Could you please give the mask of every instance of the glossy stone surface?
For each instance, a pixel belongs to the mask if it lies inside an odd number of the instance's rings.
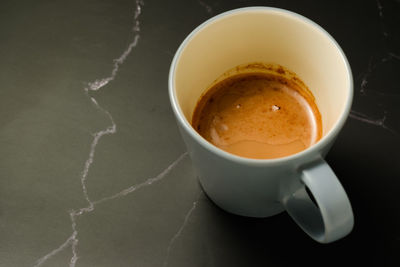
[[[322,1],[209,1],[94,0],[86,1],[7,1],[0,3],[0,220],[0,266],[194,266],[337,266],[347,264],[358,266],[400,266],[400,228],[399,191],[400,185],[400,86],[397,78],[400,72],[400,2],[396,0],[330,2]],[[351,115],[327,159],[344,186],[352,203],[355,216],[355,228],[348,237],[328,245],[318,244],[303,233],[285,213],[266,219],[245,218],[227,214],[215,206],[201,191],[176,125],[167,94],[167,77],[171,60],[180,43],[191,30],[210,17],[233,8],[261,5],[284,8],[302,14],[324,27],[341,45],[349,60],[354,75],[355,97]]]

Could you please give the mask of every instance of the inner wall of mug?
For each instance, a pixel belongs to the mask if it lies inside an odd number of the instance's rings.
[[[203,92],[221,75],[228,70],[238,65],[253,62],[277,63],[296,73],[308,87],[314,96],[322,117],[323,135],[327,134],[333,127],[345,110],[345,106],[350,94],[351,82],[345,60],[340,50],[328,35],[316,25],[303,17],[292,13],[277,9],[260,8],[258,9],[250,9],[229,13],[210,20],[195,30],[189,38],[178,56],[174,76],[175,91],[178,103],[185,117],[190,124],[194,108]]]

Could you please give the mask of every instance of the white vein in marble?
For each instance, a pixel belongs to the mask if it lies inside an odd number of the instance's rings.
[[[212,7],[208,4],[205,2],[201,0],[198,0],[198,2],[201,6],[205,8],[206,11],[210,16],[213,12]]]
[[[388,52],[384,57],[377,59],[379,60],[374,60],[374,56],[370,57],[367,69],[367,71],[362,75],[361,79],[360,88],[360,93],[363,95],[367,95],[367,91],[373,92],[379,95],[384,96],[400,96],[400,94],[394,94],[381,92],[373,89],[367,88],[368,84],[368,80],[373,73],[382,65],[392,60],[400,60],[400,56],[390,52]]]
[[[386,38],[388,35],[388,33],[387,33],[385,25],[383,21],[384,19],[384,15],[383,8],[382,4],[380,0],[376,0],[377,8],[378,8],[378,12],[380,19],[382,33]]]
[[[377,118],[372,118],[360,112],[359,112],[352,110],[350,111],[349,117],[356,120],[372,125],[379,127],[383,127],[382,128],[387,130],[394,134],[398,134],[395,130],[391,128],[386,125],[386,118],[387,120],[386,112],[384,112],[384,114],[381,118],[375,119]]]
[[[181,160],[187,156],[187,152],[185,152],[159,174],[155,177],[149,178],[143,182],[125,189],[118,193],[114,195],[107,197],[91,202],[89,206],[82,208],[78,210],[73,210],[69,213],[71,221],[72,233],[70,237],[68,237],[66,241],[57,248],[52,251],[38,260],[34,266],[39,266],[58,253],[71,246],[72,256],[70,262],[70,267],[74,267],[78,259],[77,250],[77,246],[79,241],[77,238],[78,232],[76,228],[76,218],[86,213],[89,213],[95,210],[95,206],[108,201],[119,198],[123,197],[143,187],[149,186],[158,181],[162,180]]]
[[[144,1],[138,0],[136,2],[136,8],[134,14],[134,24],[133,29],[132,29],[135,34],[134,39],[123,52],[119,58],[115,59],[114,60],[114,65],[110,76],[100,79],[96,80],[93,82],[89,83],[87,88],[85,88],[85,91],[96,91],[105,86],[111,81],[114,80],[117,74],[120,65],[123,64],[128,55],[129,55],[134,47],[136,47],[140,37],[139,32],[140,34],[140,23],[139,19],[138,19],[142,11],[142,6],[144,5]]]
[[[392,60],[400,60],[400,56],[395,53],[391,51],[385,51],[383,55],[375,59],[375,56],[370,56],[366,72],[361,75],[360,89],[359,91],[363,97],[364,96],[368,95],[368,92],[373,92],[374,94],[386,97],[396,97],[400,96],[400,94],[387,93],[374,89],[368,88],[368,81],[372,74],[380,67],[384,64]],[[387,111],[385,110],[383,111],[384,115],[380,118],[372,118],[361,112],[352,110],[349,115],[350,118],[385,129],[391,132],[391,133],[398,134],[395,130],[387,126],[386,122],[387,116],[386,117]],[[389,34],[386,29],[385,18],[385,11],[383,6],[381,0],[376,0],[377,10],[380,22],[382,37],[383,35],[383,41],[385,44],[388,42]]]
[[[167,248],[167,253],[164,261],[163,266],[164,267],[168,266],[168,263],[171,251],[173,247],[175,242],[181,235],[186,226],[189,222],[189,220],[192,214],[196,208],[199,201],[200,196],[200,194],[194,202],[193,202],[192,206],[188,211],[185,216],[183,222],[176,233],[175,234],[171,239]]]
[[[97,91],[116,78],[119,68],[119,67],[129,55],[134,47],[136,47],[140,37],[140,24],[139,17],[142,11],[143,1],[137,0],[134,15],[134,26],[133,28],[134,36],[133,40],[123,52],[120,57],[114,60],[114,64],[110,76],[100,79],[98,79],[88,84],[88,87],[84,88],[85,93],[95,107],[103,112],[107,116],[111,123],[108,127],[93,134],[93,139],[90,148],[89,156],[85,162],[83,170],[80,177],[83,195],[88,203],[88,206],[75,210],[70,210],[69,215],[71,222],[72,234],[58,247],[36,261],[35,267],[40,266],[55,255],[67,248],[71,247],[72,256],[70,260],[69,267],[75,267],[75,266],[79,258],[77,248],[79,241],[77,237],[78,235],[76,218],[86,213],[93,211],[98,204],[125,196],[143,187],[152,185],[153,183],[162,180],[188,153],[184,153],[159,174],[155,177],[149,178],[144,182],[127,188],[116,194],[99,200],[93,201],[90,200],[86,184],[86,180],[91,166],[94,160],[97,145],[103,136],[117,133],[117,126],[115,123],[113,118],[109,112],[99,105],[95,98],[89,95],[89,91]]]
[[[366,95],[368,80],[372,73],[379,67],[383,64],[391,60],[400,60],[400,56],[395,53],[391,51],[386,51],[384,56],[382,56],[376,60],[374,62],[374,56],[371,56],[368,63],[367,70],[362,76],[360,87],[360,92],[362,95]],[[377,9],[380,20],[381,30],[381,32],[383,36],[383,42],[387,43],[389,35],[387,31],[386,32],[386,27],[384,19],[384,8],[381,2],[381,0],[376,0]],[[392,96],[392,94],[385,94],[388,96]],[[376,92],[378,91],[376,90],[371,90]],[[383,93],[381,93],[381,95],[386,95]],[[367,89],[370,90],[372,89]]]
[[[143,187],[152,185],[154,183],[164,178],[168,172],[169,173],[188,153],[186,152],[179,157],[171,164],[159,174],[155,177],[149,178],[145,181],[141,183],[127,188],[111,196],[106,197],[95,201],[94,200],[93,205],[95,205],[111,200],[125,196]]]

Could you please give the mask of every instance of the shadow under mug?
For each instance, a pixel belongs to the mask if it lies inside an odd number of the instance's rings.
[[[282,9],[266,7],[248,7],[225,12],[208,20],[196,28],[182,43],[176,53],[171,66],[169,76],[169,94],[171,103],[180,131],[188,150],[201,184],[207,195],[222,209],[235,214],[254,217],[268,217],[286,210],[302,229],[315,240],[322,243],[329,243],[345,236],[352,230],[354,222],[353,213],[348,197],[336,176],[324,159],[348,116],[353,98],[353,81],[350,67],[344,53],[334,39],[317,24],[298,14]],[[222,74],[233,67],[252,62],[259,62],[279,64],[296,73],[305,83],[313,94],[322,118],[323,136],[317,143],[298,153],[286,157],[274,159],[250,159],[231,154],[216,147],[201,137],[191,126],[191,117],[196,104],[203,92]],[[315,203],[309,198],[306,187],[313,196]]]

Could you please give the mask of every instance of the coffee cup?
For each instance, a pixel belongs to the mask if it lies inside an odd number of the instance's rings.
[[[351,70],[345,55],[337,43],[323,28],[301,15],[282,9],[267,7],[248,7],[225,12],[206,21],[190,33],[182,43],[176,53],[172,62],[169,75],[169,95],[173,111],[176,117],[178,126],[204,191],[215,204],[227,211],[234,214],[253,217],[268,217],[286,211],[309,236],[321,243],[330,243],[347,235],[353,229],[354,219],[352,209],[346,193],[333,171],[324,159],[343,126],[349,114],[353,96],[353,83]],[[251,159],[231,154],[211,144],[198,134],[191,124],[192,114],[199,99],[205,91],[221,74],[232,68],[250,62],[262,62],[282,65],[297,74],[307,86],[315,98],[322,119],[322,136],[319,141],[302,151],[283,157],[272,159]]]

